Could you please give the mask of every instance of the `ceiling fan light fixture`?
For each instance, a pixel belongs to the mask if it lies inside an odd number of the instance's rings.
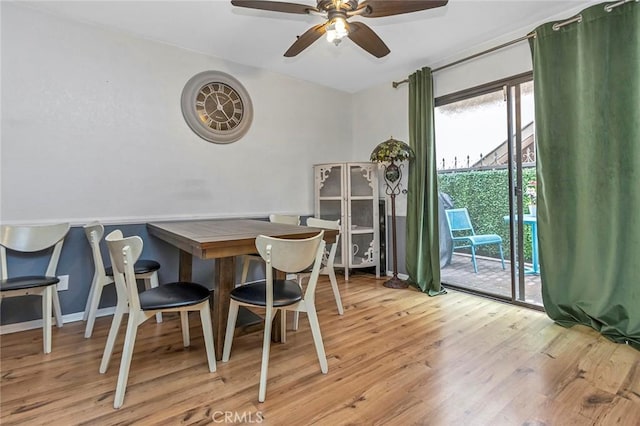
[[[381,58],[389,54],[390,50],[383,41],[369,26],[359,21],[348,23],[346,19],[356,16],[364,18],[374,18],[405,14],[445,6],[449,0],[413,0],[409,1],[397,0],[316,0],[316,6],[279,0],[230,0],[233,6],[270,11],[297,14],[320,16],[324,18],[325,22],[315,25],[299,36],[284,54],[285,57],[292,57],[297,55],[325,34],[328,41],[338,45],[345,36],[349,37],[355,44],[377,58]]]
[[[333,19],[327,24],[326,31],[326,37],[328,42],[332,42],[337,46],[341,41],[344,37],[348,35],[348,30],[346,20],[342,17],[338,16]]]

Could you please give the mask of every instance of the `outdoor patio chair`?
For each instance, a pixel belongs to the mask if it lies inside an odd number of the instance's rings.
[[[446,210],[446,216],[454,246],[453,251],[463,248],[471,248],[472,261],[475,273],[478,273],[475,251],[476,247],[486,245],[497,244],[499,248],[501,261],[503,271],[505,268],[502,244],[502,238],[496,234],[488,234],[476,235],[472,225],[467,208],[460,208],[456,209],[450,209]]]

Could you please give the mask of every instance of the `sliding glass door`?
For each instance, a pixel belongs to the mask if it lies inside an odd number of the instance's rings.
[[[507,100],[510,122],[511,146],[509,162],[511,201],[511,210],[508,220],[512,244],[510,258],[514,259],[512,269],[513,297],[515,301],[542,306],[540,271],[538,249],[537,208],[536,152],[535,147],[533,81],[528,79],[514,81],[507,88],[508,92]]]
[[[536,187],[533,85],[530,73],[437,99],[435,117],[439,194],[442,280],[444,285],[518,303],[541,306],[539,268],[537,260],[537,227],[535,211]]]

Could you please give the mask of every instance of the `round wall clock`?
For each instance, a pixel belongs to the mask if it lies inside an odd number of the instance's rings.
[[[183,115],[190,128],[200,137],[210,142],[219,143],[230,143],[238,140],[247,132],[251,124],[253,116],[253,110],[251,100],[247,91],[241,83],[233,77],[223,72],[215,71],[206,71],[195,75],[187,82],[182,92],[181,105]]]

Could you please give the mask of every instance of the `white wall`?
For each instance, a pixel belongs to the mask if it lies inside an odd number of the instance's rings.
[[[351,160],[352,127],[343,110],[331,107],[337,103],[351,105],[351,95],[287,77],[115,32],[58,18],[2,1],[1,86],[2,90],[1,167],[1,201],[0,220],[4,223],[32,223],[62,220],[81,223],[94,219],[109,221],[142,221],[161,218],[265,215],[272,212],[313,214],[313,183],[312,164]],[[181,91],[189,77],[204,70],[219,70],[235,76],[249,90],[254,106],[254,122],[245,138],[228,145],[212,144],[197,137],[185,123],[180,110]]]

